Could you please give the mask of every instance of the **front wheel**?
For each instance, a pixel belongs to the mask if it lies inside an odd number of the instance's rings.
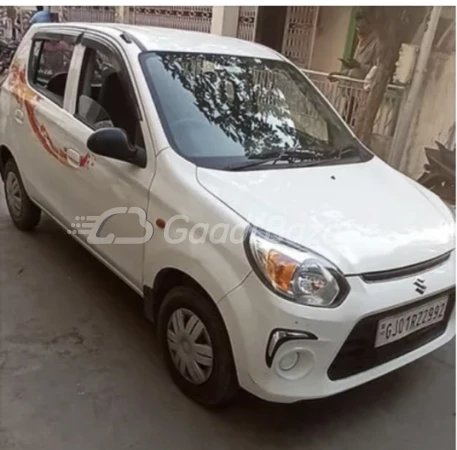
[[[214,303],[204,295],[191,287],[184,286],[174,288],[167,294],[159,311],[158,324],[158,332],[160,345],[169,371],[175,383],[185,394],[194,400],[206,406],[219,406],[229,403],[238,392],[238,383],[230,344],[225,325]]]

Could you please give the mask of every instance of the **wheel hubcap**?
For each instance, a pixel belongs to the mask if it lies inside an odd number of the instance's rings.
[[[206,328],[200,319],[192,311],[182,308],[175,311],[170,318],[167,327],[167,340],[168,348],[175,366],[183,377],[192,383],[197,385],[202,384],[207,381],[211,374],[213,366],[213,351],[210,337]]]
[[[22,195],[18,178],[16,176],[13,172],[9,172],[6,179],[6,196],[8,205],[11,212],[16,217],[20,215],[22,207]]]

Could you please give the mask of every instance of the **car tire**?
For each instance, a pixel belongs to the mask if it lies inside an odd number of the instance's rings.
[[[219,407],[230,403],[238,392],[239,388],[230,342],[224,323],[216,306],[207,296],[192,287],[183,286],[174,288],[167,293],[159,311],[157,327],[159,342],[167,367],[175,383],[184,394],[200,404],[211,407]]]
[[[13,159],[9,159],[5,165],[3,175],[6,201],[10,216],[13,222],[17,228],[23,231],[29,231],[35,228],[39,223],[41,216],[41,209],[31,201],[25,190],[17,165]]]

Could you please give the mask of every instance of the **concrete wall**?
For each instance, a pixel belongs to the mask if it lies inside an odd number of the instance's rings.
[[[324,72],[340,71],[341,63],[338,59],[343,57],[346,40],[348,32],[352,8],[348,6],[337,7],[323,6],[320,9],[314,49],[313,53],[311,69]]]
[[[240,7],[236,6],[213,6],[212,10],[211,33],[226,36],[237,37],[239,11]]]
[[[427,75],[424,85],[422,97],[415,120],[415,125],[409,139],[406,150],[406,154],[401,167],[405,173],[415,179],[423,172],[423,165],[425,161],[424,146],[435,147],[434,140],[446,143],[450,137],[455,121],[455,100],[456,96],[455,85],[455,54],[433,53],[430,58]]]

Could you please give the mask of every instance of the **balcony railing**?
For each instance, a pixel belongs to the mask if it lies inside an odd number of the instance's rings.
[[[329,80],[327,73],[304,69],[304,72],[314,84],[318,87],[344,119],[352,128],[355,124],[355,119],[362,102],[369,93],[364,89],[364,81],[344,76],[336,75],[333,82]],[[389,85],[377,115],[374,126],[373,133],[379,135],[390,138],[393,136],[404,89],[404,86],[393,85]]]

